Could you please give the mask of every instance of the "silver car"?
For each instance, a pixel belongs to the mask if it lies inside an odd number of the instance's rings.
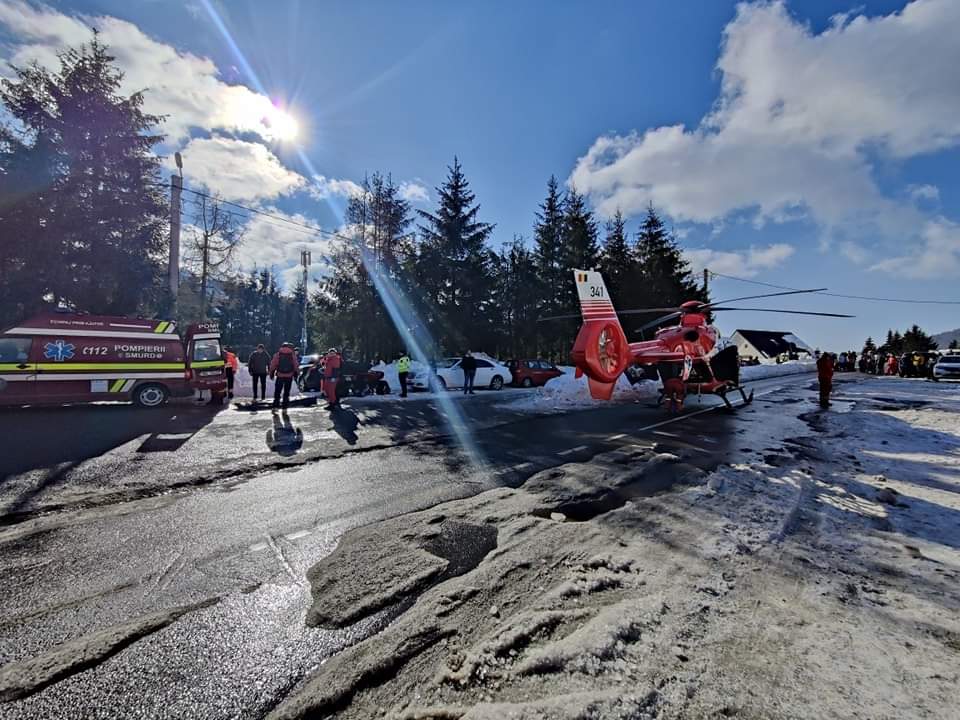
[[[933,378],[935,381],[944,380],[960,380],[960,354],[949,354],[943,356],[938,360],[933,369]]]

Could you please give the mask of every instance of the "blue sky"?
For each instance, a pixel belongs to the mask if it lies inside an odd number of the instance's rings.
[[[361,3],[101,1],[32,3],[0,0],[0,58],[15,64],[33,58],[50,63],[56,48],[83,40],[90,24],[99,28],[127,71],[130,88],[149,88],[151,109],[169,114],[167,150],[182,150],[188,183],[309,223],[336,229],[346,199],[367,172],[391,172],[417,207],[429,208],[454,153],[460,158],[499,244],[518,234],[531,238],[534,214],[551,173],[583,190],[601,215],[620,207],[633,219],[651,200],[673,223],[693,265],[763,282],[804,287],[823,286],[845,294],[960,300],[960,179],[960,91],[954,75],[960,64],[960,3],[944,0],[901,2],[615,2]],[[770,306],[848,312],[857,320],[823,320],[740,313],[720,317],[720,326],[791,328],[812,344],[841,349],[915,321],[934,332],[960,326],[960,306],[921,306],[811,297]],[[322,254],[322,241],[265,221],[250,226],[243,263],[271,266],[288,279],[304,242]],[[295,140],[278,137],[270,100],[294,117],[300,129]],[[752,294],[753,285],[718,278],[713,281],[715,298]]]

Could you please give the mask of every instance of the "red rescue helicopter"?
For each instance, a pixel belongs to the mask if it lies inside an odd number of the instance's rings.
[[[687,393],[719,395],[729,408],[733,407],[727,395],[731,392],[739,392],[745,405],[753,400],[753,392],[747,395],[740,383],[740,365],[736,345],[722,346],[719,330],[707,322],[707,312],[741,310],[835,317],[854,317],[843,314],[755,308],[723,307],[727,303],[760,298],[817,292],[826,288],[773,293],[743,297],[712,303],[689,301],[676,308],[650,308],[622,311],[615,310],[600,272],[578,269],[573,271],[579,297],[583,322],[571,353],[572,360],[576,367],[576,377],[587,375],[591,396],[609,401],[618,377],[626,371],[632,382],[645,377],[645,367],[655,367],[662,384],[658,405],[666,400],[672,410],[679,411]],[[678,317],[679,324],[657,330],[653,340],[629,343],[617,316],[652,312],[668,313],[636,329],[641,332]]]

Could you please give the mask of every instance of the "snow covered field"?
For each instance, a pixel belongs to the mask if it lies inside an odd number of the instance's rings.
[[[336,551],[309,572],[315,595],[308,622],[340,628],[401,600],[400,615],[382,631],[329,660],[271,715],[279,719],[335,712],[342,718],[698,718],[956,718],[960,632],[960,387],[894,378],[873,378],[852,382],[839,378],[832,411],[818,411],[812,389],[794,387],[758,400],[750,410],[730,418],[736,453],[710,473],[691,466],[685,460],[639,444],[535,474],[519,489],[499,489],[347,533]],[[674,482],[672,490],[650,496],[647,487],[660,487]]]

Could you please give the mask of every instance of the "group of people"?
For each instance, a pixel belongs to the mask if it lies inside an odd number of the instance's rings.
[[[254,403],[267,401],[267,386],[266,382],[268,375],[274,382],[273,409],[288,407],[291,390],[301,372],[299,352],[292,343],[284,342],[272,356],[261,343],[249,356],[246,364],[252,381]],[[328,401],[327,409],[337,409],[341,407],[337,386],[341,376],[343,357],[336,348],[330,348],[327,353],[319,355],[310,367],[304,370],[304,383],[309,389],[322,390]],[[477,360],[469,350],[460,358],[459,367],[464,376],[463,394],[475,395],[474,384],[477,368]],[[240,360],[231,347],[225,347],[223,354],[227,384],[227,396],[233,398],[236,379],[240,369]],[[403,351],[396,356],[400,398],[408,397],[408,380],[411,373],[412,359]],[[431,374],[436,374],[436,365],[431,362]]]
[[[904,377],[915,377],[920,378],[933,376],[933,368],[936,363],[936,357],[923,352],[906,353],[900,356],[890,353],[866,353],[861,356],[858,368],[861,373],[880,375],[898,375]]]
[[[284,342],[278,350],[271,356],[262,343],[248,357],[247,366],[253,384],[253,402],[266,401],[266,382],[268,375],[274,382],[273,409],[288,408],[292,386],[300,372],[300,359],[297,350],[292,343]],[[337,391],[337,383],[339,379],[342,359],[336,348],[330,348],[325,355],[320,355],[314,364],[322,375],[322,388],[328,402],[327,409],[337,409],[341,407]],[[231,348],[225,348],[224,355],[228,397],[234,398],[235,377],[239,372],[239,360]]]

